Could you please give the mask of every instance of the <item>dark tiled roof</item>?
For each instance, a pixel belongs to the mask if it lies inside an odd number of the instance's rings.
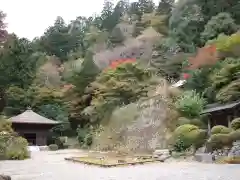
[[[211,104],[207,105],[205,110],[202,111],[202,114],[214,112],[224,110],[233,108],[239,105],[240,105],[240,101],[237,101],[232,103],[226,104],[217,104],[217,103],[215,104]]]
[[[18,123],[35,124],[50,124],[54,125],[55,124],[60,124],[56,121],[54,121],[44,117],[36,113],[31,110],[27,110],[21,114],[10,118],[9,120],[13,123]]]

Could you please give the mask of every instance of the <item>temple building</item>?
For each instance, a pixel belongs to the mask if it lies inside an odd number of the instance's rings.
[[[44,146],[47,145],[47,138],[49,134],[49,130],[59,123],[58,122],[44,117],[34,112],[30,109],[29,109],[24,112],[23,113],[16,116],[12,117],[9,119],[12,123],[12,127],[16,133],[17,132],[20,136],[26,138],[30,145]]]

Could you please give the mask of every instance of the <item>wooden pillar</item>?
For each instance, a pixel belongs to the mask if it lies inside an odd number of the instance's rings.
[[[231,116],[229,116],[231,115],[227,116],[228,126],[230,129],[231,125]]]
[[[208,119],[208,134],[210,137],[211,133],[211,123],[209,117]]]

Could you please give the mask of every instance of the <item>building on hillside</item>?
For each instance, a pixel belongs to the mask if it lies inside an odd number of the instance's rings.
[[[211,104],[207,105],[205,110],[201,113],[203,114],[207,114],[208,116],[208,127],[209,133],[213,126],[220,125],[227,126],[225,127],[230,127],[231,121],[236,118],[239,117],[240,117],[240,100],[238,101],[227,104],[220,104],[214,103],[216,104]]]
[[[29,145],[34,145],[43,146],[47,145],[47,138],[49,134],[49,130],[59,123],[55,121],[46,118],[34,112],[30,109],[27,110],[21,114],[10,118],[9,120],[11,121],[14,131],[18,133],[21,136],[28,140]]]
[[[216,103],[212,104],[208,104],[201,114],[204,115],[204,114],[208,116],[208,131],[210,135],[211,128],[217,125],[222,125],[228,127],[230,127],[231,123],[232,120],[238,117],[240,117],[240,100],[234,102],[226,104],[222,104]],[[181,80],[171,86],[174,87],[179,87],[179,88],[183,87],[186,82],[186,80]]]
[[[152,54],[153,45],[162,37],[162,35],[158,33],[152,28],[150,27],[143,31],[141,35],[135,38],[130,38],[126,40],[122,46],[119,46],[111,50],[107,50],[99,52],[94,55],[93,59],[96,65],[101,69],[105,69],[111,62],[119,59],[128,58],[134,58],[139,59],[144,61],[148,61]]]

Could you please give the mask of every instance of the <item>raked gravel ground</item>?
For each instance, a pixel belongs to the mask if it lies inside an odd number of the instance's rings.
[[[190,163],[185,162],[177,163],[158,163],[125,167],[111,168],[101,168],[69,162],[64,160],[65,157],[76,155],[77,151],[69,150],[62,150],[64,151],[50,152],[36,152],[32,153],[32,158],[24,161],[0,161],[0,174],[10,175],[13,180],[240,180],[240,165],[220,165],[212,164]]]

